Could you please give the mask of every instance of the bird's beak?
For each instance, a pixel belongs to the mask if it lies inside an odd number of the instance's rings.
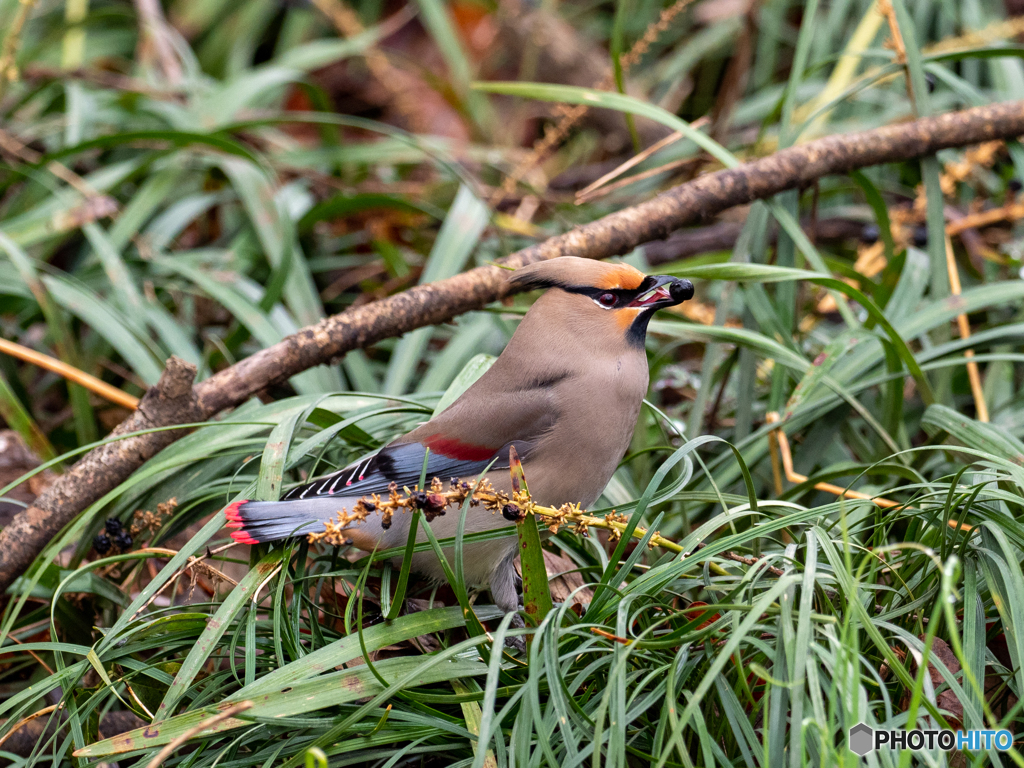
[[[694,288],[691,282],[686,279],[663,275],[652,276],[655,281],[654,286],[633,300],[628,306],[634,308],[659,308],[677,305],[692,298],[694,294]]]

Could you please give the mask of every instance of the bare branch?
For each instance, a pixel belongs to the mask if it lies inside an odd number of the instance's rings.
[[[793,147],[734,168],[704,175],[648,201],[617,212],[511,255],[502,261],[510,268],[565,255],[602,258],[628,252],[641,243],[664,239],[677,228],[709,218],[729,208],[805,186],[822,177],[869,166],[927,156],[939,150],[1024,135],[1024,102],[1018,101],[981,107],[858,133],[834,136]],[[507,272],[497,266],[484,266],[435,283],[419,286],[383,300],[354,308],[310,326],[214,375],[191,390],[183,380],[184,362],[172,360],[164,377],[145,397],[139,409],[115,431],[121,434],[139,429],[200,421],[239,404],[270,385],[317,365],[328,363],[351,351],[420,327],[437,324],[508,295]],[[34,560],[51,538],[83,509],[114,488],[156,452],[183,434],[179,430],[131,438],[91,451],[0,533],[0,592],[4,591]]]

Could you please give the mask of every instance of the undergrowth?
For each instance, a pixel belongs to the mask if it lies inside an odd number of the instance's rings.
[[[221,509],[236,498],[266,498],[367,454],[451,402],[501,349],[533,297],[473,312],[302,373],[172,444],[66,527],[11,589],[0,627],[0,740],[0,757],[15,765],[148,765],[164,745],[189,737],[161,758],[163,766],[424,765],[855,766],[846,735],[852,724],[1021,730],[1024,660],[1022,312],[1020,192],[1024,155],[1012,141],[835,177],[725,216],[739,239],[687,258],[651,247],[622,257],[645,270],[693,278],[698,301],[652,322],[648,344],[653,386],[630,450],[592,515],[615,514],[650,534],[639,540],[563,528],[543,545],[563,558],[555,605],[537,628],[519,629],[458,577],[463,542],[502,535],[500,531],[453,540],[452,584],[405,583],[390,557],[301,541],[249,551],[228,539]],[[888,18],[866,0],[741,3],[560,3],[554,41],[513,34],[517,14],[470,0],[341,4],[171,0],[163,22],[148,3],[0,1],[0,115],[0,326],[5,337],[140,396],[174,353],[208,376],[332,312],[456,273],[644,198],[693,175],[802,141],[1024,95],[1019,22],[993,0],[892,0]],[[0,354],[0,415],[45,464],[28,472],[44,486],[129,413],[55,374]],[[626,61],[633,98],[540,85],[562,33],[608,61],[608,85],[636,40],[645,47]],[[594,108],[528,162],[544,102],[575,99],[637,113],[612,125]],[[574,203],[573,193],[676,126],[692,131],[629,170],[635,181]],[[1009,753],[874,752],[867,765],[1023,763],[1016,746]],[[854,235],[825,236],[829,221],[852,223]],[[32,734],[28,750],[8,751],[18,734]],[[2,494],[28,480],[19,468]],[[709,115],[698,137],[686,122]],[[504,640],[528,636],[525,654]],[[674,546],[647,546],[654,532]]]

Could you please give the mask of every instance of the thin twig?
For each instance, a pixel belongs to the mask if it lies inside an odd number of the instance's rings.
[[[773,466],[775,449],[779,452],[786,479],[793,483],[800,484],[809,481],[808,477],[798,473],[794,470],[788,437],[782,429],[779,422],[780,418],[778,412],[767,412],[766,417],[766,423],[778,425],[769,433],[777,442],[769,441],[770,450],[773,455]],[[870,495],[850,489],[823,482],[814,485],[815,489],[845,498],[870,501],[880,507],[885,508],[892,508],[899,507],[909,509],[914,509],[906,504],[875,495]],[[967,532],[972,531],[974,527],[951,519],[947,521],[949,526]],[[777,485],[781,488],[781,480],[776,476]]]
[[[180,571],[180,575],[193,568],[205,573],[212,578],[224,581],[238,587],[238,582],[204,561],[211,555],[228,548],[233,545],[227,545],[200,557],[190,556]],[[158,556],[175,557],[179,552],[175,550],[157,547],[149,547],[135,551],[140,554],[151,554]]]
[[[89,182],[71,169],[55,160],[48,161],[45,167],[50,173],[66,183],[86,198],[87,202],[91,201],[95,209],[90,215],[93,219],[112,215],[117,212],[118,208],[116,201],[112,198],[95,190]],[[41,162],[43,156],[26,145],[14,135],[0,128],[0,148],[21,160],[33,164]]]
[[[822,482],[815,484],[814,488],[834,495],[857,500],[868,500],[883,508],[902,507],[906,505],[899,502]],[[788,438],[780,426],[773,430],[777,443],[786,478],[791,482],[799,484],[807,482],[809,478],[794,471]],[[780,418],[778,413],[773,411],[766,414],[766,422],[770,424],[778,424]]]
[[[764,565],[769,572],[776,576],[780,577],[784,575],[784,570],[764,563],[764,558],[757,558],[750,556],[743,556],[730,551],[723,554],[724,558],[753,567],[761,565]]]
[[[975,402],[977,419],[981,422],[985,423],[989,422],[989,414],[977,362],[973,360],[974,350],[969,348],[965,350],[964,354],[967,359],[966,367],[973,398]],[[950,237],[946,235],[945,240],[947,268],[949,282],[952,295],[958,297],[961,293],[961,286],[958,268]],[[970,325],[966,314],[962,313],[957,315],[957,321],[959,333],[962,339],[966,341],[971,336]]]
[[[632,639],[620,637],[597,627],[591,627],[590,631],[595,634],[602,637],[624,645],[629,645],[633,642]]]
[[[556,124],[547,126],[543,137],[536,142],[531,151],[504,180],[501,186],[491,198],[490,203],[494,208],[514,192],[517,184],[556,147],[562,142],[571,130],[590,109],[585,105],[560,105],[555,106],[555,115],[559,118]],[[641,38],[635,42],[628,53],[621,57],[620,64],[623,75],[639,62],[650,48],[675,20],[695,0],[678,0],[662,11],[657,21],[650,24]],[[615,83],[614,77],[610,72],[593,86],[598,90],[609,90]]]
[[[139,17],[140,33],[140,43],[144,44],[147,40],[152,45],[164,77],[172,87],[180,84],[183,75],[181,63],[175,53],[172,38],[172,31],[164,16],[163,10],[158,0],[134,0]]]
[[[55,673],[50,666],[46,664],[38,654],[31,650],[24,650],[49,674],[54,675]],[[22,645],[22,642],[12,635],[8,635],[8,639],[18,645]],[[0,649],[0,656],[6,655],[15,651],[13,649],[9,651]],[[2,744],[2,740],[0,740],[0,744]]]
[[[890,0],[877,0],[877,6],[879,11],[885,18],[889,26],[892,44],[896,54],[896,61],[901,64],[906,64],[906,51],[902,35],[895,12]]]
[[[68,70],[42,64],[27,64],[21,72],[21,78],[26,81],[47,80],[80,80],[104,88],[132,93],[139,93],[156,99],[173,97],[180,98],[183,92],[181,86],[170,88],[158,88],[125,74],[99,69],[83,68]]]
[[[21,719],[5,734],[0,739],[0,747],[17,731],[25,725],[38,718],[51,713],[61,705],[55,704],[46,707]]]
[[[709,252],[733,250],[742,229],[742,223],[733,221],[719,221],[709,226],[680,229],[665,241],[648,243],[644,247],[645,256],[649,265],[653,266]],[[816,236],[818,242],[833,241],[843,241],[861,237],[865,227],[865,222],[841,217],[831,217],[816,221]],[[779,232],[773,226],[767,234],[767,242],[773,245]],[[810,220],[804,220],[800,225],[810,235]]]
[[[237,587],[237,582],[218,570],[203,561],[215,553],[234,546],[238,542],[234,542],[212,552],[208,551],[206,555],[200,557],[190,556],[184,565],[163,584],[133,615],[133,619],[140,615],[167,589],[189,570],[197,571],[204,570],[215,579],[221,579]],[[136,551],[140,553],[172,557],[177,555],[178,551],[162,548],[151,547]]]
[[[363,53],[367,68],[384,89],[390,92],[397,112],[408,120],[412,129],[425,131],[429,126],[424,124],[420,100],[416,88],[411,86],[410,78],[392,63],[384,51],[377,45],[371,45]],[[363,33],[365,29],[356,13],[341,0],[312,0],[312,4],[325,16],[329,19],[341,35],[347,38],[352,38]],[[384,22],[388,35],[412,18],[411,5],[399,11],[390,19]]]
[[[594,191],[603,186],[642,162],[655,153],[681,139],[683,134],[677,131],[643,150],[598,179],[583,189],[576,193],[578,205],[580,197],[585,197]],[[691,125],[697,130],[697,121]]]
[[[134,410],[138,405],[139,399],[81,370],[62,361],[19,344],[0,338],[0,352],[7,354],[55,373],[66,379],[75,383],[109,401],[126,408]]]
[[[19,0],[19,7],[5,35],[0,53],[0,96],[2,96],[7,84],[18,80],[18,72],[16,62],[17,51],[20,45],[23,28],[35,5],[37,0]]]
[[[704,161],[704,157],[699,155],[694,157],[679,159],[625,178],[596,189],[585,195],[581,191],[573,202],[577,205],[588,203],[638,182],[679,168],[694,166]]]
[[[946,229],[947,234],[951,236],[958,235],[969,229],[976,229],[1005,221],[1014,222],[1024,218],[1024,203],[1014,202],[992,209],[967,214],[947,224]]]

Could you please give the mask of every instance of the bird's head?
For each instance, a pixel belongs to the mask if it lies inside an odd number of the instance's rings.
[[[571,312],[576,322],[592,325],[597,329],[621,334],[629,343],[642,347],[650,319],[659,308],[677,305],[693,297],[694,289],[690,280],[663,275],[647,275],[626,264],[605,262],[575,257],[560,257],[525,266],[515,271],[509,278],[510,284],[522,290],[554,288],[559,290],[558,308]]]

